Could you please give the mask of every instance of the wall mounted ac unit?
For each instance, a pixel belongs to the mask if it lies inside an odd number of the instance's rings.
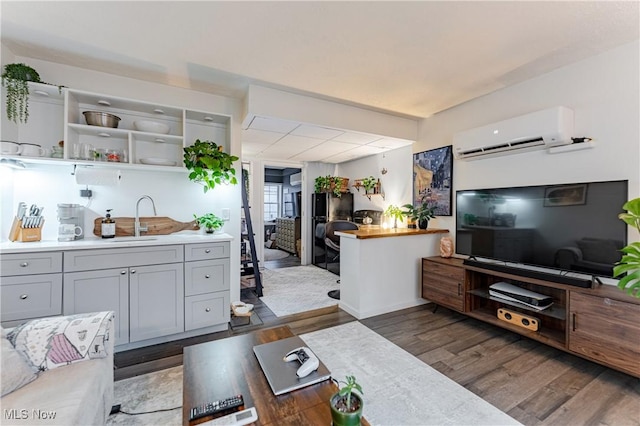
[[[297,173],[290,175],[290,185],[292,186],[296,186],[301,185],[302,181],[302,176],[301,172],[299,173]]]
[[[457,159],[472,160],[525,152],[534,150],[545,149],[556,146],[571,144],[574,122],[573,111],[565,107],[560,106],[532,113],[457,133],[453,136],[454,154]]]

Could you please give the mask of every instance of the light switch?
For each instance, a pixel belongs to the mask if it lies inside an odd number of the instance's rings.
[[[222,210],[221,208],[222,218],[225,221],[229,221],[230,219],[230,209],[228,208],[223,208]]]

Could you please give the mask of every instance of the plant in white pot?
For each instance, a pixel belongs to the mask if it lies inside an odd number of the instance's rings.
[[[198,225],[204,227],[206,233],[213,233],[218,230],[222,228],[224,224],[224,221],[213,213],[208,213],[199,217],[194,214],[194,218],[195,218]]]
[[[330,402],[333,426],[355,426],[361,424],[362,412],[364,403],[361,395],[363,394],[361,385],[356,382],[355,376],[346,376],[346,381],[339,381],[338,384],[343,383],[344,385],[338,392],[331,397]]]

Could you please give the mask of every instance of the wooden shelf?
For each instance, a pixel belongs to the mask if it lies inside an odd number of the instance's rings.
[[[381,196],[383,200],[385,199],[385,195],[381,190],[381,183],[379,178],[373,189],[371,190],[374,192],[368,192],[365,188],[363,196],[365,196],[370,200],[371,200],[371,196],[376,195],[377,195]],[[364,184],[363,186],[362,182],[364,179],[355,179],[355,183],[351,186],[353,187],[359,192],[360,192],[360,188],[364,188]]]

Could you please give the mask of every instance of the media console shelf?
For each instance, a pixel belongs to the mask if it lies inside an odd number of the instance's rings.
[[[640,365],[637,361],[640,357],[640,300],[629,296],[613,285],[599,285],[595,288],[582,288],[464,264],[462,259],[452,258],[430,257],[422,259],[422,297],[436,303],[477,319],[509,330],[538,341],[640,378]],[[500,299],[489,294],[489,286],[497,282],[504,282],[551,297],[554,303],[547,309],[539,310],[520,303]],[[505,309],[512,313],[537,319],[539,326],[537,332],[498,318],[498,309]]]

